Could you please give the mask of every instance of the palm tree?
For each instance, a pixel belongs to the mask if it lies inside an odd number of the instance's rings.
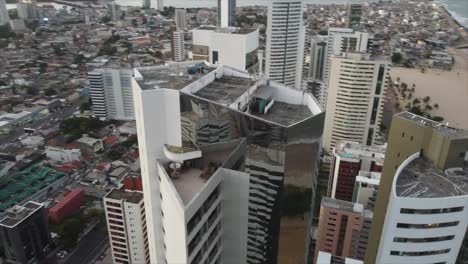
[[[413,105],[415,105],[415,106],[420,104],[420,100],[417,98],[416,97],[413,101]]]
[[[431,99],[430,96],[426,96],[423,100],[425,104],[426,102],[426,104],[430,102]]]
[[[440,104],[436,103],[432,106],[436,109],[439,109],[439,105]]]

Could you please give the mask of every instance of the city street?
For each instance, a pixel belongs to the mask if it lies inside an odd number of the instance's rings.
[[[106,233],[100,230],[106,223],[101,223],[94,228],[87,234],[81,239],[77,247],[74,251],[70,253],[71,255],[67,257],[63,264],[76,264],[93,263],[93,260],[97,259],[98,257],[106,247],[106,244],[108,244],[108,238]]]

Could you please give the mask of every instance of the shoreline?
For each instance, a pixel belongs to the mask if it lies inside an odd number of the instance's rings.
[[[436,4],[444,10],[446,14],[448,14],[455,23],[457,25],[461,28],[462,28],[466,31],[464,32],[468,32],[468,26],[466,26],[460,23],[457,19],[444,5],[439,3],[440,4]]]

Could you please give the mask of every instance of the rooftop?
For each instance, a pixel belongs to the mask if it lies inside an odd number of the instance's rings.
[[[369,146],[361,144],[357,142],[344,140],[336,142],[335,151],[337,155],[347,158],[359,158],[357,159],[366,158],[371,158],[383,164],[385,156],[386,150],[386,146]]]
[[[401,172],[397,179],[396,186],[396,192],[398,196],[414,198],[435,198],[455,196],[468,195],[468,168],[450,168],[444,171],[437,169],[431,161],[424,157],[419,157],[410,162]]]
[[[447,125],[443,125],[443,124],[414,114],[409,112],[403,112],[396,115],[398,116],[416,122],[423,126],[431,128],[435,131],[444,135],[451,139],[457,139],[468,138],[468,131],[451,127]]]
[[[13,227],[21,222],[32,214],[36,211],[43,207],[43,205],[35,202],[30,201],[28,202],[22,206],[17,205],[9,209],[5,212],[5,217],[1,220],[0,221],[0,225],[8,227]]]
[[[105,197],[105,198],[119,200],[123,200],[129,203],[131,203],[138,204],[143,198],[143,193],[139,191],[132,191],[126,190],[123,188],[119,189],[114,189],[109,192]]]
[[[321,204],[322,207],[344,211],[358,214],[363,216],[367,218],[372,217],[372,212],[368,210],[364,209],[364,206],[358,203],[356,203],[340,200],[334,199],[327,197],[323,197]]]
[[[218,33],[235,34],[241,34],[243,35],[251,33],[256,31],[258,29],[254,28],[245,28],[229,27],[219,28],[215,26],[201,26],[201,27],[194,29],[197,30],[201,30],[214,31]]]
[[[158,89],[162,89],[162,88],[179,90],[191,83],[199,79],[215,69],[216,68],[209,67],[202,61],[190,61],[188,62],[172,63],[167,65],[148,67],[138,68],[138,72],[140,73],[142,78],[135,78],[140,86],[143,90]]]
[[[232,103],[243,94],[248,90],[248,88],[255,84],[254,80],[248,78],[244,78],[228,76],[224,76],[216,79],[197,92],[196,91],[195,95],[224,105],[228,105]]]
[[[272,122],[284,125],[289,126],[300,121],[312,116],[312,113],[308,107],[304,105],[300,105],[290,104],[276,101],[271,107],[266,114],[257,113],[253,112],[251,114]]]

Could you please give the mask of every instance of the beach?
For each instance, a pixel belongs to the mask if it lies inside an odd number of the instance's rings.
[[[438,103],[440,108],[434,110],[433,115],[445,117],[443,123],[449,123],[450,126],[466,129],[468,129],[468,49],[457,49],[449,48],[450,52],[454,55],[455,61],[454,67],[451,71],[447,71],[428,69],[423,73],[418,69],[412,69],[397,67],[392,68],[391,74],[393,81],[400,77],[400,82],[406,82],[410,88],[414,83],[416,86],[414,96],[422,98],[430,95],[432,103]]]

